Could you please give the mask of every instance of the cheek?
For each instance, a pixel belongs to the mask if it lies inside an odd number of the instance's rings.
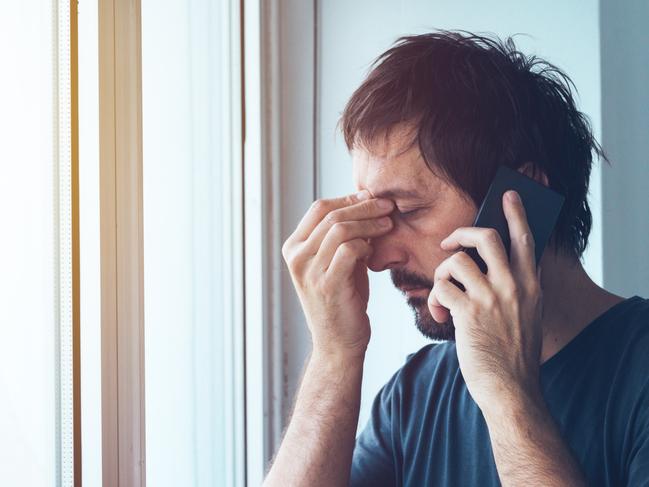
[[[411,254],[419,263],[427,269],[433,269],[427,273],[432,277],[432,273],[440,263],[456,252],[452,250],[448,250],[440,248],[440,242],[447,237],[460,226],[471,226],[474,216],[469,214],[459,218],[448,214],[434,216],[430,213],[408,222],[401,222],[394,229],[401,233],[400,240],[407,243]]]
[[[430,221],[425,225],[421,223],[409,225],[405,225],[403,230],[399,230],[401,234],[398,239],[405,245],[410,256],[410,260],[414,267],[429,278],[432,284],[435,270],[439,265],[443,261],[453,254],[454,252],[442,249],[439,244],[454,228],[450,228],[447,233],[437,225],[433,224]]]
[[[434,214],[430,213],[424,214],[403,225],[412,233],[412,238],[424,239],[433,244],[436,248],[441,250],[439,247],[439,243],[454,231],[458,227],[463,225],[457,218],[451,217],[447,214],[439,213]]]

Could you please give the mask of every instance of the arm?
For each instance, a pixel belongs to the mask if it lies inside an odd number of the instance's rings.
[[[540,269],[536,268],[534,244],[520,198],[508,199],[507,192],[503,207],[508,224],[511,242],[510,259],[498,234],[494,229],[461,226],[439,245],[445,248],[475,247],[487,264],[488,270],[486,276],[465,252],[457,252],[440,264],[435,273],[435,285],[429,297],[429,308],[434,319],[442,323],[447,317],[442,308],[449,309],[455,327],[458,361],[469,392],[482,411],[488,426],[497,469],[503,485],[585,486],[585,480],[555,424],[546,406],[540,390],[539,375],[542,340],[542,291],[540,281]],[[465,293],[449,281],[451,277],[465,285]]]
[[[293,485],[316,486],[348,486],[357,421],[359,412],[363,357],[340,357],[326,356],[314,351],[309,360],[300,387],[291,420],[272,468],[264,483],[265,487]]]
[[[539,391],[532,395],[523,395],[501,402],[498,411],[482,408],[488,426],[495,461],[502,485],[532,485],[580,487],[587,484],[572,453],[563,440],[557,427]]]
[[[359,410],[363,360],[370,335],[370,323],[366,312],[369,295],[369,284],[366,261],[373,251],[367,239],[388,233],[393,221],[387,216],[395,205],[389,200],[371,199],[369,193],[328,200],[317,200],[281,249],[302,306],[312,338],[313,352],[307,364],[288,429],[265,482],[264,486],[342,486],[348,484]]]

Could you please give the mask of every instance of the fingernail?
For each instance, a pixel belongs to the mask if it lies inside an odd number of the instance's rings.
[[[370,195],[368,191],[367,190],[363,190],[361,191],[356,193],[356,195],[357,199],[362,200],[366,200],[370,198]]]
[[[507,192],[507,196],[509,200],[510,201],[514,203],[519,203],[520,201],[520,197],[516,191],[512,190],[511,190]]]
[[[393,205],[392,201],[388,199],[379,199],[377,202],[378,207],[384,209],[388,209],[392,207]]]

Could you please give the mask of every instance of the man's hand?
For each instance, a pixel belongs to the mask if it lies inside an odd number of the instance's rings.
[[[313,204],[282,248],[312,336],[313,350],[304,373],[291,419],[282,443],[264,483],[265,487],[283,486],[334,487],[348,486],[359,410],[364,355],[370,336],[369,318],[366,313],[369,293],[366,259],[372,251],[367,239],[385,234],[392,229],[392,221],[388,216],[395,206],[391,200],[375,199],[366,191],[363,198],[354,195],[328,200],[319,200]]]
[[[523,206],[514,190],[504,194],[503,208],[508,224],[511,242],[510,259],[496,230],[488,228],[462,227],[455,230],[440,245],[449,251],[461,247],[475,247],[488,266],[488,274],[483,274],[475,262],[464,252],[457,252],[440,264],[435,273],[435,285],[429,296],[429,306],[434,319],[440,318],[439,305],[448,308],[453,318],[459,364],[468,389],[475,401],[483,410],[497,405],[509,397],[520,392],[535,394],[538,387],[539,365],[542,341],[540,322],[542,309],[542,293],[540,285],[540,273],[536,269],[534,243]],[[466,289],[465,293],[448,280],[452,277],[462,283]],[[514,200],[507,197],[511,194],[515,195]]]
[[[365,190],[358,194],[332,199],[318,200],[313,203],[292,234],[283,245],[282,252],[301,303],[312,336],[314,352],[335,355],[364,355],[370,336],[369,318],[366,313],[369,295],[369,286],[365,259],[371,255],[372,249],[366,239],[381,236],[392,229],[392,220],[387,216],[393,211],[394,203],[388,199],[375,199]]]
[[[500,236],[494,229],[459,227],[441,243],[442,248],[451,250],[463,247],[475,247],[488,266],[487,275],[482,273],[475,262],[464,252],[457,252],[443,262],[436,270],[434,287],[429,296],[428,304],[434,319],[445,322],[444,307],[450,310],[455,328],[456,346],[459,364],[469,392],[482,411],[488,426],[496,465],[502,485],[546,485],[575,487],[585,485],[584,477],[545,405],[539,382],[540,359],[542,340],[541,320],[542,312],[542,291],[540,285],[540,270],[536,270],[534,244],[523,205],[515,192],[509,190],[503,197],[503,207],[509,229],[511,244],[509,261]],[[448,280],[452,277],[464,285],[464,292]],[[508,198],[513,192],[516,197]]]

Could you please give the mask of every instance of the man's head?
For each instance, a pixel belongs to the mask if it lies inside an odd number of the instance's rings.
[[[572,82],[562,71],[541,59],[519,53],[510,37],[505,41],[463,32],[439,32],[403,37],[375,60],[367,77],[348,102],[340,120],[346,144],[353,157],[354,181],[357,189],[367,189],[376,197],[385,196],[396,201],[393,230],[383,237],[372,240],[374,251],[367,264],[374,272],[389,269],[396,287],[424,287],[427,291],[409,297],[420,332],[433,339],[454,339],[453,323],[437,324],[427,308],[427,293],[432,289],[435,268],[449,255],[439,247],[439,242],[459,226],[470,226],[499,164],[521,170],[564,195],[566,199],[547,250],[580,259],[587,245],[592,219],[587,197],[593,153],[606,159],[599,145],[594,139],[587,117],[576,108],[570,86]],[[397,189],[414,193],[409,195],[385,192]]]

